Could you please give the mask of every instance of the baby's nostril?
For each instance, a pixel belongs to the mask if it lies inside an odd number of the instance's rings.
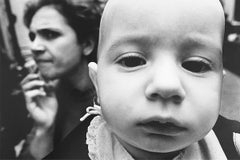
[[[152,93],[154,94],[151,94],[150,98],[153,99],[155,99],[159,97],[160,96],[156,93]]]
[[[182,100],[181,96],[177,95],[173,95],[175,96],[172,96],[173,102],[178,103],[180,103]]]

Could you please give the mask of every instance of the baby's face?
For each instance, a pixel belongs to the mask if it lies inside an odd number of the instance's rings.
[[[187,0],[162,1],[156,0],[120,0],[110,2],[106,9],[102,25],[107,28],[102,28],[101,32],[106,35],[101,35],[99,53],[99,57],[97,75],[97,87],[104,118],[107,122],[122,144],[127,148],[130,153],[134,150],[138,152],[169,152],[181,149],[202,138],[211,130],[217,118],[219,111],[223,68],[222,67],[222,57],[221,53],[224,21],[224,16],[220,4],[217,0],[201,0],[197,1]]]

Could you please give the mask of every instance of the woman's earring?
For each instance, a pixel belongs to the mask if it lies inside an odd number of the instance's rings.
[[[91,115],[102,115],[101,108],[98,104],[99,104],[99,102],[98,98],[94,98],[93,106],[90,106],[86,108],[86,112],[87,112],[84,116],[80,118],[80,121],[84,121],[85,119]]]

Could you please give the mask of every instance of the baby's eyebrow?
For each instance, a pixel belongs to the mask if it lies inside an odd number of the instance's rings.
[[[154,43],[159,43],[159,41],[163,41],[160,44],[165,41],[165,37],[157,39],[153,37],[149,37],[149,35],[142,34],[136,34],[132,33],[129,35],[121,35],[111,41],[111,42],[107,48],[107,53],[110,58],[112,57],[117,50],[121,48],[133,48],[133,50],[142,50],[146,49],[146,47],[154,46]],[[180,40],[180,44],[180,48],[183,52],[198,49],[208,49],[206,50],[210,51],[203,54],[210,53],[215,53],[210,55],[214,56],[218,59],[221,59],[222,53],[222,48],[221,44],[218,44],[218,40],[213,39],[212,37],[197,33],[189,33]],[[178,45],[179,45],[179,44],[175,44]]]
[[[150,37],[148,36],[141,35],[137,34],[139,35],[133,35],[135,36],[131,35],[130,36],[128,35],[123,35],[112,41],[109,47],[108,51],[110,52],[114,51],[117,47],[124,45],[128,45],[130,46],[134,45],[135,47],[138,46],[140,47],[147,46],[151,45],[152,41]]]
[[[207,48],[213,50],[216,52],[216,51],[221,54],[222,52],[222,47],[217,44],[217,40],[215,40],[206,36],[204,36],[199,34],[195,34],[193,35],[189,35],[182,39],[182,49],[187,49],[200,48],[204,48],[202,47]]]

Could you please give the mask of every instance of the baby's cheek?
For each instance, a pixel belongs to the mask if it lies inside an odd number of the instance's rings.
[[[124,123],[126,123],[127,117],[126,117],[128,113],[127,105],[124,104],[125,100],[122,99],[120,95],[116,95],[116,91],[115,93],[109,94],[110,93],[104,94],[102,94],[100,99],[102,110],[103,118],[107,121],[108,125],[112,128],[119,128],[123,127]]]
[[[204,110],[200,111],[198,110],[196,114],[192,118],[192,126],[194,133],[194,134],[198,135],[195,137],[199,137],[197,139],[204,137],[212,128],[214,125],[217,119],[218,115],[218,106],[217,108],[215,103],[214,105],[208,105]]]

